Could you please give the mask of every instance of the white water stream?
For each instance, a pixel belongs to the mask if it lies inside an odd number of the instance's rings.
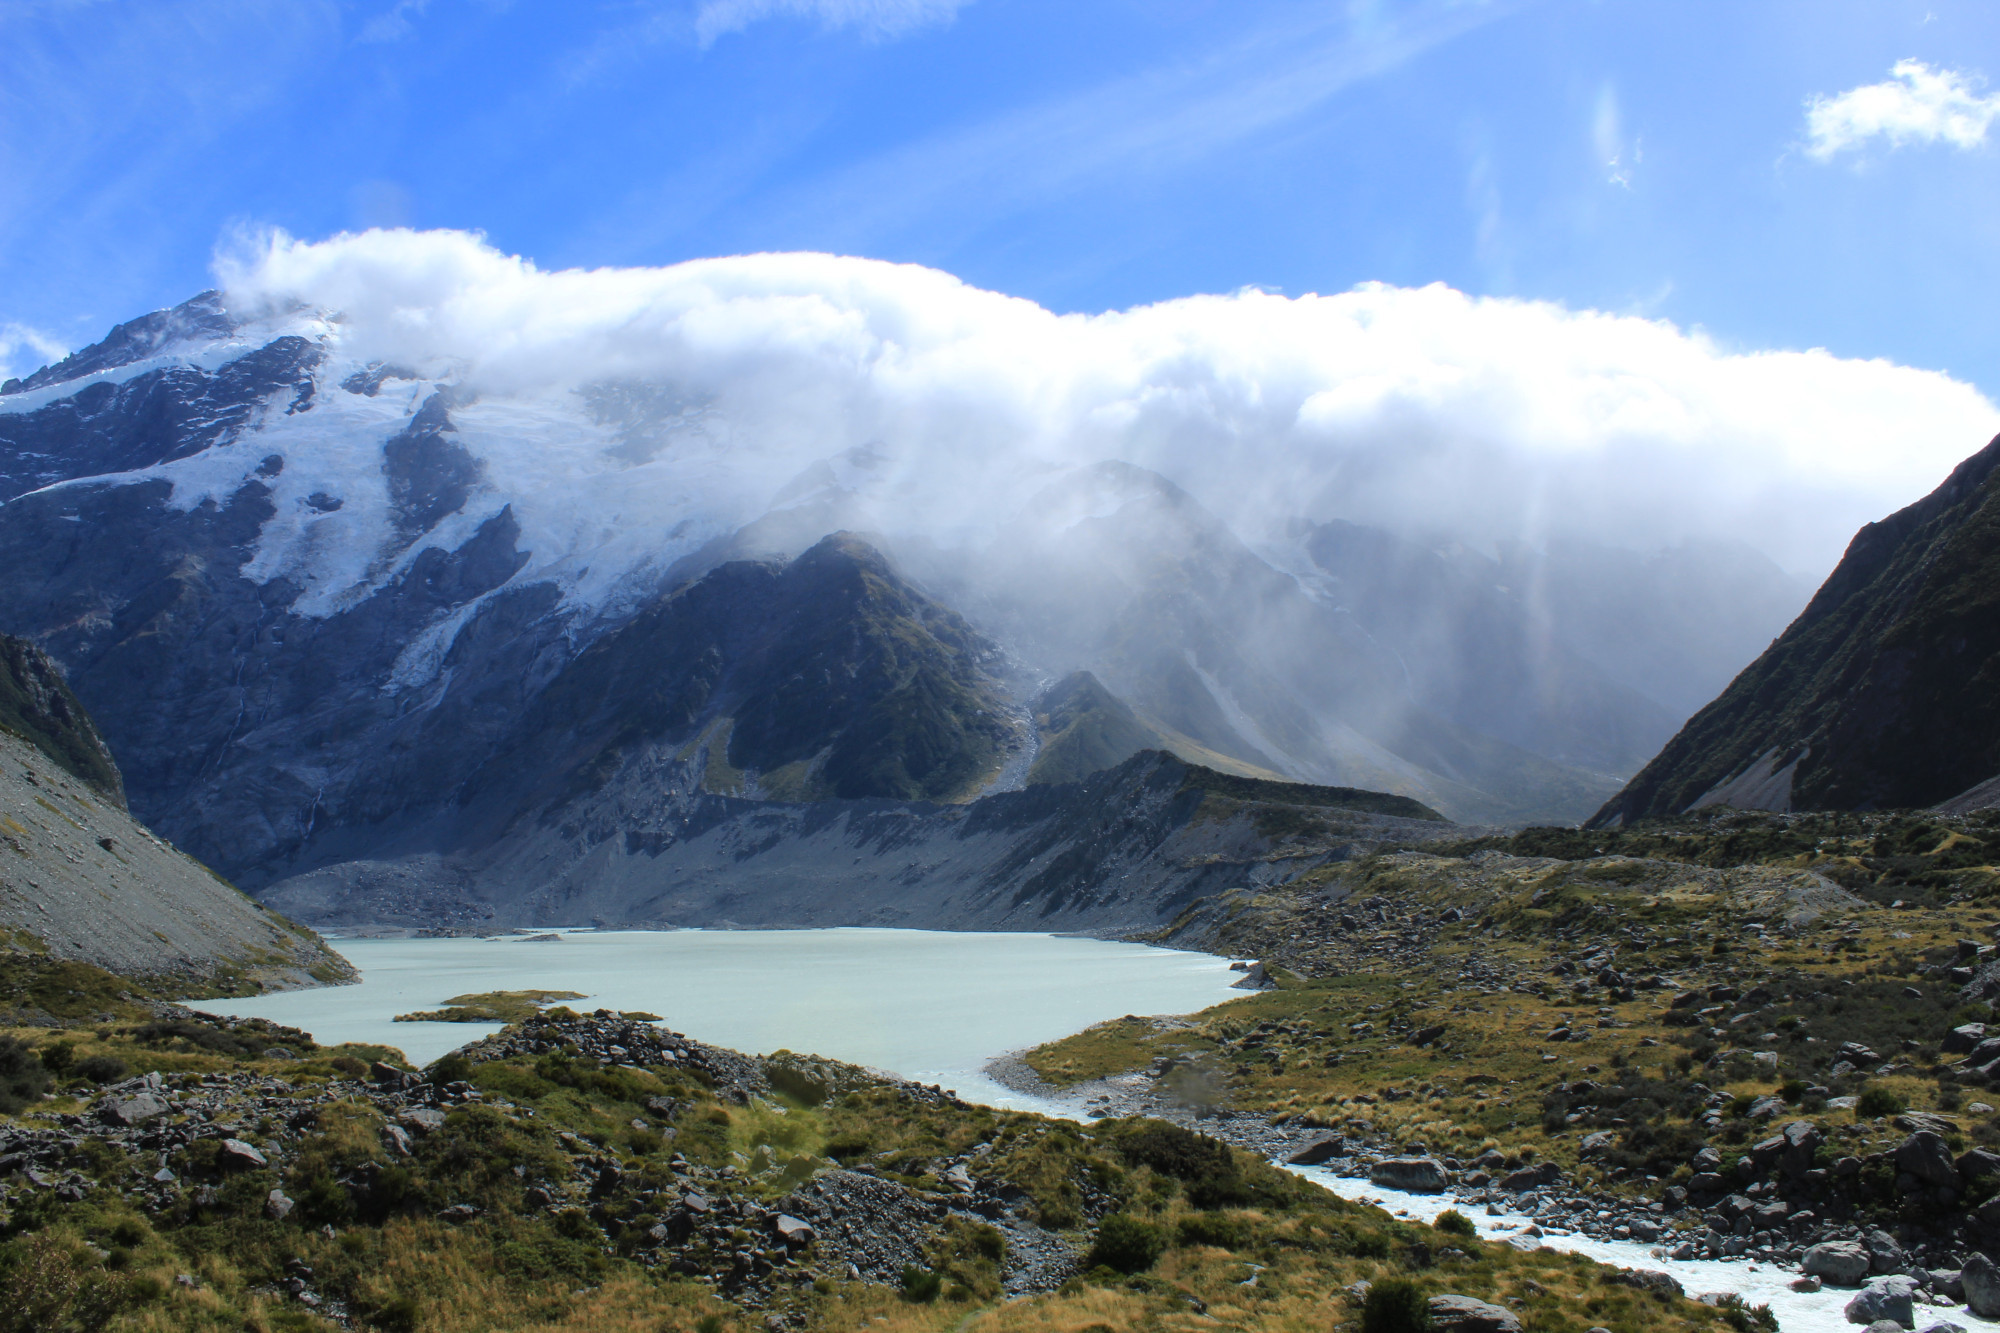
[[[841,929],[788,931],[573,932],[557,939],[336,939],[335,946],[364,973],[359,985],[199,1003],[208,1012],[268,1019],[308,1031],[321,1043],[362,1042],[398,1047],[421,1063],[498,1029],[494,1024],[395,1023],[395,1014],[436,1007],[454,995],[500,990],[583,991],[578,1009],[646,1010],[695,1039],[747,1052],[791,1049],[846,1060],[954,1089],[969,1101],[1077,1119],[1077,1107],[1007,1090],[982,1072],[992,1058],[1061,1037],[1122,1014],[1185,1014],[1232,998],[1226,961],[1209,955],[1050,935]],[[1668,1271],[1692,1294],[1730,1290],[1773,1309],[1784,1333],[1833,1333],[1855,1329],[1843,1316],[1852,1291],[1792,1292],[1790,1271],[1741,1260],[1679,1262],[1653,1258],[1651,1245],[1548,1232],[1542,1243],[1622,1267]],[[1426,1223],[1455,1203],[1449,1195],[1408,1195],[1310,1167],[1292,1169],[1333,1191]],[[1470,1204],[1462,1209],[1488,1238],[1505,1239],[1533,1220],[1519,1213],[1490,1218]],[[1918,1330],[1946,1320],[1969,1329],[2000,1329],[1959,1309],[1918,1306]]]

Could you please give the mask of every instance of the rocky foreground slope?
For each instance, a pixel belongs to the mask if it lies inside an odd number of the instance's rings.
[[[1539,1228],[1645,1242],[1676,1258],[1740,1256],[1793,1269],[1802,1284],[1857,1288],[1858,1311],[1901,1282],[1901,1327],[1925,1328],[1949,1306],[2000,1317],[2000,961],[2000,836],[1993,815],[1774,816],[1733,813],[1628,831],[1541,830],[1333,862],[1287,883],[1194,905],[1163,938],[1260,958],[1275,988],[1188,1019],[1123,1019],[1031,1053],[1032,1075],[1106,1116],[1207,1105],[1259,1126],[1316,1127],[1324,1137],[1309,1159],[1398,1188],[1456,1192],[1459,1206],[1527,1211]]]
[[[302,1032],[114,1001],[117,1012],[0,1039],[0,1172],[0,1317],[23,1327],[461,1330],[519,1328],[945,1330],[975,1319],[998,1330],[1105,1327],[1321,1328],[1428,1310],[1441,1330],[1542,1330],[1770,1328],[1767,1319],[1571,1256],[1482,1242],[1451,1221],[1434,1230],[1336,1197],[1222,1141],[1155,1118],[1066,1122],[963,1104],[946,1091],[803,1055],[746,1056],[696,1042],[636,1014],[547,1012],[413,1072],[380,1047],[318,1047]]]

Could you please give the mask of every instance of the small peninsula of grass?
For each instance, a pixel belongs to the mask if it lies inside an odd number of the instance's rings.
[[[516,1023],[529,1019],[551,1004],[585,998],[581,993],[562,990],[517,990],[489,992],[456,996],[445,1001],[446,1008],[396,1015],[393,1022]]]

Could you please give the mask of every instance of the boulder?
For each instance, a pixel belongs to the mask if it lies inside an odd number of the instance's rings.
[[[1845,1306],[1845,1315],[1849,1323],[1868,1325],[1883,1320],[1891,1321],[1901,1329],[1910,1329],[1914,1323],[1914,1300],[1916,1285],[1911,1279],[1900,1275],[1875,1278]]]
[[[224,1139],[218,1151],[217,1166],[224,1170],[246,1170],[263,1168],[268,1165],[266,1156],[253,1145],[238,1139]]]
[[[1970,1065],[1984,1064],[2000,1057],[2000,1037],[1985,1037],[1969,1050],[1965,1064]]]
[[[1872,1259],[1864,1246],[1852,1241],[1828,1241],[1809,1247],[1801,1261],[1802,1272],[1838,1286],[1859,1286],[1868,1274]]]
[[[1970,1052],[1987,1038],[1986,1025],[1979,1023],[1969,1023],[1952,1029],[1941,1042],[1941,1049],[1944,1053],[1959,1054]]]
[[[1518,1317],[1506,1309],[1466,1296],[1448,1294],[1430,1297],[1428,1311],[1432,1327],[1440,1333],[1522,1333],[1523,1325]]]
[[[1720,1193],[1727,1188],[1728,1184],[1720,1174],[1713,1172],[1704,1172],[1695,1175],[1688,1180],[1687,1188],[1690,1194],[1696,1196],[1709,1196]]]
[[[773,1229],[778,1239],[788,1246],[802,1246],[811,1242],[815,1236],[811,1225],[798,1218],[780,1213],[774,1218]]]
[[[1510,1193],[1519,1193],[1556,1184],[1561,1180],[1561,1171],[1555,1164],[1545,1162],[1533,1167],[1524,1167],[1510,1173],[1500,1181],[1500,1189]]]
[[[2000,1267],[1984,1253],[1975,1251],[1966,1255],[1961,1268],[1961,1279],[1965,1302],[1973,1314],[1986,1319],[2000,1318]]]
[[[1385,1159],[1372,1165],[1369,1171],[1370,1182],[1378,1186],[1414,1193],[1437,1193],[1445,1190],[1449,1182],[1443,1165],[1433,1157]]]
[[[1592,1155],[1606,1151],[1615,1145],[1617,1136],[1609,1130],[1595,1132],[1584,1137],[1579,1144],[1579,1153],[1583,1155]]]
[[[1870,1254],[1872,1268],[1875,1273],[1892,1275],[1907,1273],[1909,1262],[1900,1244],[1885,1231],[1878,1228],[1867,1231],[1863,1236],[1861,1242]]]
[[[1704,1147],[1693,1155],[1689,1164],[1692,1171],[1697,1174],[1719,1172],[1722,1165],[1722,1156],[1715,1147]]]
[[[1788,1176],[1801,1177],[1812,1168],[1818,1150],[1825,1142],[1824,1132],[1811,1121],[1800,1120],[1789,1123],[1782,1132],[1786,1148],[1779,1160],[1779,1167]]]
[[[420,1134],[427,1134],[441,1128],[445,1122],[445,1113],[433,1108],[419,1107],[406,1110],[400,1114],[399,1119]]]
[[[141,1093],[131,1097],[107,1099],[99,1108],[99,1117],[110,1124],[131,1127],[168,1113],[172,1109],[167,1102],[151,1093]]]
[[[267,1196],[264,1209],[266,1217],[274,1221],[282,1221],[291,1214],[295,1207],[295,1203],[279,1189],[272,1189]]]
[[[1614,1275],[1610,1281],[1640,1290],[1677,1298],[1684,1296],[1684,1290],[1680,1282],[1667,1273],[1654,1270],[1628,1270]]]
[[[1956,1159],[1955,1166],[1962,1179],[1969,1182],[1990,1174],[2000,1173],[2000,1155],[1983,1148],[1973,1148],[1962,1154]]]
[[[1345,1149],[1344,1138],[1336,1134],[1328,1134],[1315,1139],[1288,1157],[1287,1162],[1294,1165],[1318,1165],[1342,1155]]]
[[[1919,1333],[1968,1333],[1965,1327],[1949,1321],[1939,1320],[1923,1326]]]
[[[1899,1171],[1906,1172],[1931,1187],[1958,1190],[1963,1185],[1949,1147],[1938,1134],[1929,1130],[1920,1130],[1909,1135],[1894,1153],[1894,1162]]]

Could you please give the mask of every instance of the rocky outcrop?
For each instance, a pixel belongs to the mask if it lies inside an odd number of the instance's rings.
[[[121,811],[126,805],[122,779],[109,748],[56,666],[45,653],[28,642],[0,634],[0,728],[31,745]]]
[[[1714,701],[1695,715],[1650,763],[1592,818],[1593,827],[1675,815],[1712,803],[1780,810],[1924,807],[1946,802],[2000,774],[2000,705],[1989,685],[2000,642],[2000,439],[1963,462],[1932,495],[1857,533],[1841,562],[1797,620]]]
[[[686,760],[652,751],[628,759],[593,792],[562,804],[559,817],[522,819],[490,846],[444,857],[414,848],[397,858],[336,865],[270,886],[262,898],[296,919],[314,923],[455,924],[478,928],[537,924],[819,926],[1125,931],[1159,930],[1196,899],[1305,871],[1383,841],[1433,840],[1463,833],[1407,798],[1288,784],[1253,785],[1150,751],[1081,783],[1040,785],[955,806],[883,801],[762,802],[716,795],[700,786],[712,753],[699,747]]]

